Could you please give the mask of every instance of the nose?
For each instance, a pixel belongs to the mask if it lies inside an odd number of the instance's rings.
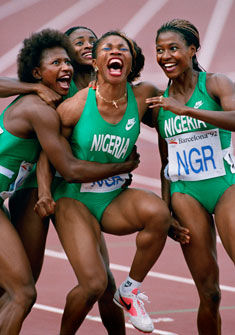
[[[71,71],[73,67],[72,66],[69,62],[66,61],[62,62],[61,66],[62,65],[61,67],[63,71]]]
[[[111,55],[112,54],[118,55],[116,54],[120,55],[121,53],[120,49],[117,47],[113,47],[111,51]]]
[[[161,56],[161,58],[166,59],[172,58],[171,57],[171,52],[170,54],[169,50],[166,49],[166,51],[165,49]]]
[[[89,41],[85,41],[84,44],[84,48],[89,48],[90,50],[93,46],[93,44]]]

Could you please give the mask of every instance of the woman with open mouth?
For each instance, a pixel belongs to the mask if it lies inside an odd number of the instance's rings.
[[[9,200],[9,206],[12,222],[16,228],[22,240],[30,262],[35,282],[37,281],[41,271],[43,263],[46,241],[49,225],[49,215],[54,213],[54,208],[55,204],[50,193],[40,199],[42,201],[37,203],[38,197],[38,187],[36,177],[35,168],[20,188],[16,190]],[[35,83],[28,83],[7,78],[0,78],[1,88],[1,97],[24,93],[36,93],[52,107],[59,104],[62,96],[63,100],[71,97],[80,90],[88,86],[91,81],[95,78],[95,72],[92,63],[92,47],[97,38],[96,34],[89,28],[82,26],[75,26],[68,29],[65,33],[69,38],[75,50],[75,57],[76,63],[73,62],[75,72],[72,81],[70,76],[69,81],[64,77],[58,78],[57,85],[64,85],[63,90],[57,92],[44,85],[42,81]],[[101,242],[101,251],[103,259],[106,265],[108,277],[108,283],[107,288],[98,302],[101,318],[103,323],[106,328],[109,335],[125,335],[125,326],[124,313],[117,307],[113,301],[113,296],[116,290],[115,282],[109,266],[109,258],[104,238],[102,235]],[[54,178],[53,187],[63,179],[58,176]],[[34,211],[36,203],[38,213],[40,213],[41,217]]]
[[[77,277],[79,285],[75,287],[68,293],[60,331],[60,335],[75,334],[93,305],[103,293],[107,285],[107,274],[100,254],[99,245],[101,231],[117,235],[124,235],[137,232],[136,243],[136,251],[129,275],[116,292],[114,296],[114,302],[128,313],[133,326],[144,333],[151,333],[154,329],[153,322],[145,310],[143,301],[148,298],[140,292],[140,286],[149,271],[158,259],[164,246],[169,228],[173,220],[165,203],[156,194],[143,190],[126,187],[127,174],[114,174],[113,177],[85,183],[68,183],[64,181],[57,187],[54,193],[54,198],[56,202],[55,215],[55,226],[65,251]],[[94,68],[97,74],[96,90],[89,88],[83,89],[70,99],[63,102],[57,109],[61,118],[63,133],[69,138],[74,155],[80,159],[101,163],[124,162],[127,158],[137,154],[133,150],[140,131],[140,123],[148,109],[145,99],[160,93],[152,84],[143,83],[132,85],[133,81],[139,76],[144,64],[144,57],[141,50],[136,43],[118,31],[113,31],[105,34],[98,40],[94,44],[92,52]]]

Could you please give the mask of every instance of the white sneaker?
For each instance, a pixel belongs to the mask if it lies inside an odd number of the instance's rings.
[[[116,304],[127,312],[130,317],[130,320],[133,326],[137,329],[145,333],[149,333],[153,332],[154,328],[153,322],[145,310],[143,301],[141,300],[145,300],[148,301],[148,297],[142,293],[139,292],[138,289],[134,289],[131,293],[126,294],[122,294],[120,293],[120,289],[118,289],[115,294],[113,300]]]

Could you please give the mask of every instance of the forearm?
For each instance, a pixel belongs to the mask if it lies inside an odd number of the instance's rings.
[[[20,94],[24,94],[29,93],[36,92],[35,85],[36,84],[30,83],[23,83],[16,79],[0,77],[0,97],[3,98],[12,96]]]
[[[184,114],[190,117],[198,119],[211,124],[217,127],[225,129],[232,131],[235,131],[235,111],[212,111],[197,109],[193,108],[185,107]]]
[[[131,172],[138,165],[133,164],[133,161],[129,161],[121,163],[109,163],[105,164],[96,162],[92,162],[79,160],[77,160],[67,166],[70,166],[66,170],[58,169],[59,173],[69,182],[77,183],[90,182],[100,180],[120,174],[125,173]]]
[[[37,164],[36,175],[37,173],[38,191],[38,197],[39,199],[43,197],[51,197],[51,185],[53,177],[54,174],[53,174],[50,163],[45,153],[43,152],[42,152],[38,161]]]
[[[170,181],[165,178],[164,173],[164,169],[162,169],[161,172],[161,187],[162,199],[166,202],[168,207],[170,208],[171,206],[171,201],[170,197],[171,199],[170,192]]]

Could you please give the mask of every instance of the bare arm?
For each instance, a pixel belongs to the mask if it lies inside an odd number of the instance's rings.
[[[87,182],[94,181],[134,170],[139,165],[139,156],[137,155],[133,158],[122,163],[115,163],[105,164],[80,160],[74,157],[70,146],[68,142],[60,132],[60,120],[56,111],[48,106],[45,108],[45,103],[43,109],[34,110],[31,114],[31,123],[36,133],[40,143],[47,156],[55,168],[63,177],[67,182]]]
[[[48,87],[40,83],[30,83],[22,82],[17,79],[8,78],[2,77],[0,77],[0,97],[3,98],[12,96],[22,94],[34,93],[40,96],[40,98],[46,102],[48,104],[53,107],[55,107],[61,99],[61,96],[54,91],[52,90]]]
[[[34,208],[34,209],[38,214],[41,218],[43,218],[54,213],[55,207],[55,203],[52,196],[51,191],[51,185],[54,174],[52,170],[52,168],[46,155],[44,151],[42,151],[40,155],[39,159],[37,163],[37,170],[36,170],[38,186],[38,200]]]
[[[233,82],[225,76],[221,75],[212,75],[207,81],[207,87],[208,91],[214,99],[216,99],[221,106],[224,111],[212,111],[200,109],[192,108],[188,107],[171,97],[167,98],[161,97],[156,97],[147,99],[146,102],[151,103],[151,107],[161,107],[165,110],[169,110],[176,114],[180,115],[184,115],[195,118],[214,125],[220,128],[235,131],[235,87]]]

